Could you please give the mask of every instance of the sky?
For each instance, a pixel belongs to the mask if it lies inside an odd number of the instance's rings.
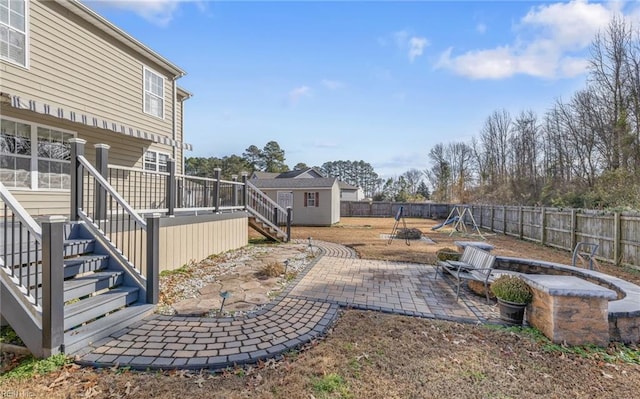
[[[371,164],[382,178],[396,177],[410,169],[427,170],[429,150],[437,143],[470,142],[493,111],[505,109],[514,115],[529,109],[541,116],[559,99],[566,99],[585,85],[590,44],[598,31],[605,29],[612,16],[620,13],[640,26],[640,1],[597,2],[584,0],[567,2],[521,1],[289,1],[83,0],[89,7],[187,72],[177,83],[194,95],[185,104],[184,140],[195,147],[187,156],[218,157],[243,153],[251,144],[261,148],[269,141],[276,141],[285,151],[286,162],[292,169],[299,161],[313,167],[335,160],[362,160]]]

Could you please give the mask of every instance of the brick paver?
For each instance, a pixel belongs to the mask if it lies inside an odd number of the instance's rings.
[[[467,322],[483,322],[497,320],[497,314],[493,305],[485,303],[483,298],[473,295],[464,295],[456,302],[452,285],[444,278],[435,279],[435,268],[427,265],[358,259],[355,250],[340,245],[313,240],[311,250],[317,251],[318,259],[305,271],[274,301],[258,312],[240,319],[187,317],[153,315],[95,343],[89,352],[76,358],[79,364],[98,367],[127,366],[136,369],[210,369],[215,370],[277,357],[290,350],[295,349],[323,335],[337,318],[340,307],[350,307],[398,314]]]

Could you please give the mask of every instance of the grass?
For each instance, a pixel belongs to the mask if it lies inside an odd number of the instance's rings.
[[[640,352],[638,349],[618,343],[612,343],[607,347],[601,347],[592,345],[568,346],[554,343],[545,336],[538,329],[527,327],[517,327],[519,326],[506,327],[494,325],[486,325],[485,328],[492,329],[504,330],[530,339],[538,344],[544,351],[552,353],[567,354],[577,355],[582,358],[600,361],[608,363],[615,363],[619,362],[640,365]]]
[[[189,275],[190,273],[189,269],[190,265],[189,264],[185,264],[179,268],[172,270],[164,270],[160,272],[160,277],[166,277],[180,275]]]
[[[64,354],[59,354],[43,359],[38,359],[31,357],[29,357],[22,361],[19,365],[0,376],[0,380],[22,380],[32,378],[36,376],[48,374],[61,369],[64,366],[70,362]]]
[[[0,343],[5,344],[13,344],[17,345],[24,346],[24,344],[20,338],[17,335],[13,329],[9,326],[0,327]]]
[[[352,396],[349,392],[348,385],[343,377],[336,373],[332,373],[320,378],[315,377],[312,381],[312,388],[319,398],[325,398],[333,396],[333,394],[337,394],[339,398],[351,398]]]

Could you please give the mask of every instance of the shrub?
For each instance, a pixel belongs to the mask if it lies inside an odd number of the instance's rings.
[[[284,273],[284,267],[281,263],[277,262],[272,262],[267,264],[260,268],[257,274],[261,277],[278,277]]]
[[[533,297],[530,287],[520,277],[512,275],[502,275],[493,282],[490,288],[496,297],[505,301],[525,304],[530,302]]]
[[[448,248],[444,248],[437,251],[436,254],[438,260],[443,261],[451,260],[458,261],[460,258],[461,254],[458,252],[452,249]]]

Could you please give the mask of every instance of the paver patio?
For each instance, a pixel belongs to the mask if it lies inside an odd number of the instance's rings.
[[[341,306],[414,316],[465,322],[479,323],[499,320],[493,305],[485,303],[484,298],[468,292],[457,301],[451,285],[442,278],[435,279],[435,267],[427,265],[358,259],[352,249],[336,244],[313,241],[314,249],[320,255],[279,297],[259,311],[243,318],[212,318],[167,316],[153,315],[94,344],[75,359],[81,365],[104,367],[118,366],[139,369],[208,369],[217,370],[276,357],[295,349],[325,334],[338,315]]]

